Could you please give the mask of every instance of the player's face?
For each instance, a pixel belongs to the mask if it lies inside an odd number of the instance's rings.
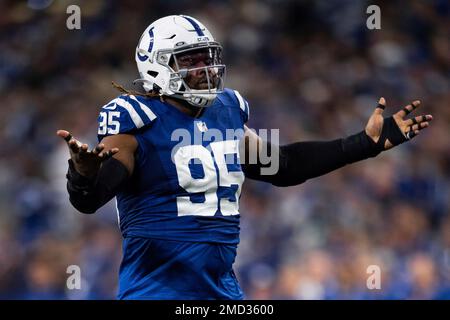
[[[189,69],[184,78],[184,80],[191,89],[208,89],[208,80],[209,80],[211,88],[217,88],[220,80],[218,74],[218,69],[210,66],[221,64],[220,54],[217,52],[216,48],[207,48],[203,49],[194,50],[182,53],[176,55],[178,70]],[[175,70],[176,66],[174,66]]]

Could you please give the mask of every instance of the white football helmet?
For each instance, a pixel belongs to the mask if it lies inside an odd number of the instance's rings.
[[[140,76],[135,82],[141,82],[147,92],[153,90],[162,95],[170,96],[187,101],[191,105],[198,107],[206,107],[212,104],[218,93],[223,91],[225,72],[225,67],[222,63],[222,48],[205,26],[197,20],[191,17],[183,15],[171,15],[159,19],[148,26],[142,35],[137,46],[135,58]],[[200,88],[191,88],[186,81],[189,73],[204,71],[205,78]],[[193,65],[189,66],[189,62],[196,61],[189,58],[190,54],[200,53],[204,56],[200,66]],[[179,59],[183,57],[187,64],[180,64]]]

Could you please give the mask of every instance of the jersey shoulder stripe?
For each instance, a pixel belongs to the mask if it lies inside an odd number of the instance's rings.
[[[157,117],[155,113],[146,105],[140,101],[133,95],[129,95],[130,103],[132,103],[135,107],[137,102],[137,105],[145,114],[150,121],[153,121]]]
[[[238,106],[242,115],[242,118],[245,124],[248,121],[250,112],[248,103],[237,90],[234,90],[226,88],[223,93],[222,96],[221,101],[226,105],[233,105]]]
[[[121,95],[103,106],[98,117],[98,137],[100,141],[102,137],[109,135],[124,133],[129,133],[147,126],[151,124],[157,117],[152,108],[150,99],[145,100],[145,104],[133,95]]]
[[[141,117],[138,113],[134,106],[128,101],[122,97],[121,97],[116,100],[116,105],[121,107],[127,111],[136,128],[139,129],[143,127],[144,123]]]
[[[249,109],[248,102],[245,100],[243,98],[240,93],[236,90],[233,90],[233,91],[239,102],[239,105],[242,111],[244,111],[247,115],[248,118],[249,116]]]

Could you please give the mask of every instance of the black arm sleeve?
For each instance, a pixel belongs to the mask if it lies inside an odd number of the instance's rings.
[[[261,174],[261,168],[269,166],[260,163],[254,164],[242,164],[242,169],[246,177],[257,180],[271,183],[277,186],[290,186],[300,184],[311,178],[317,177],[323,175],[348,164],[375,156],[379,154],[381,150],[366,133],[363,131],[359,133],[342,139],[330,141],[318,142],[314,141],[308,142],[299,142],[278,147],[264,141],[263,151],[271,157],[273,152],[278,152],[279,168],[277,172],[273,175],[265,175]]]
[[[92,178],[88,178],[81,175],[75,170],[72,160],[69,160],[69,168],[66,176],[67,178],[67,189],[69,193],[71,204],[78,210],[83,213],[93,213],[114,197],[127,180],[129,175],[129,173],[125,166],[118,160],[114,158],[110,158],[103,162],[96,176]]]

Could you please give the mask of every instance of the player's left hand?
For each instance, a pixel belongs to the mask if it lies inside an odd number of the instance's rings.
[[[420,131],[428,127],[433,118],[432,115],[421,115],[409,119],[405,119],[406,116],[420,106],[421,102],[417,100],[406,106],[389,118],[383,118],[383,112],[386,106],[386,101],[382,96],[379,101],[365,128],[366,134],[377,144],[379,151],[387,150],[406,141],[411,139],[419,134]]]

